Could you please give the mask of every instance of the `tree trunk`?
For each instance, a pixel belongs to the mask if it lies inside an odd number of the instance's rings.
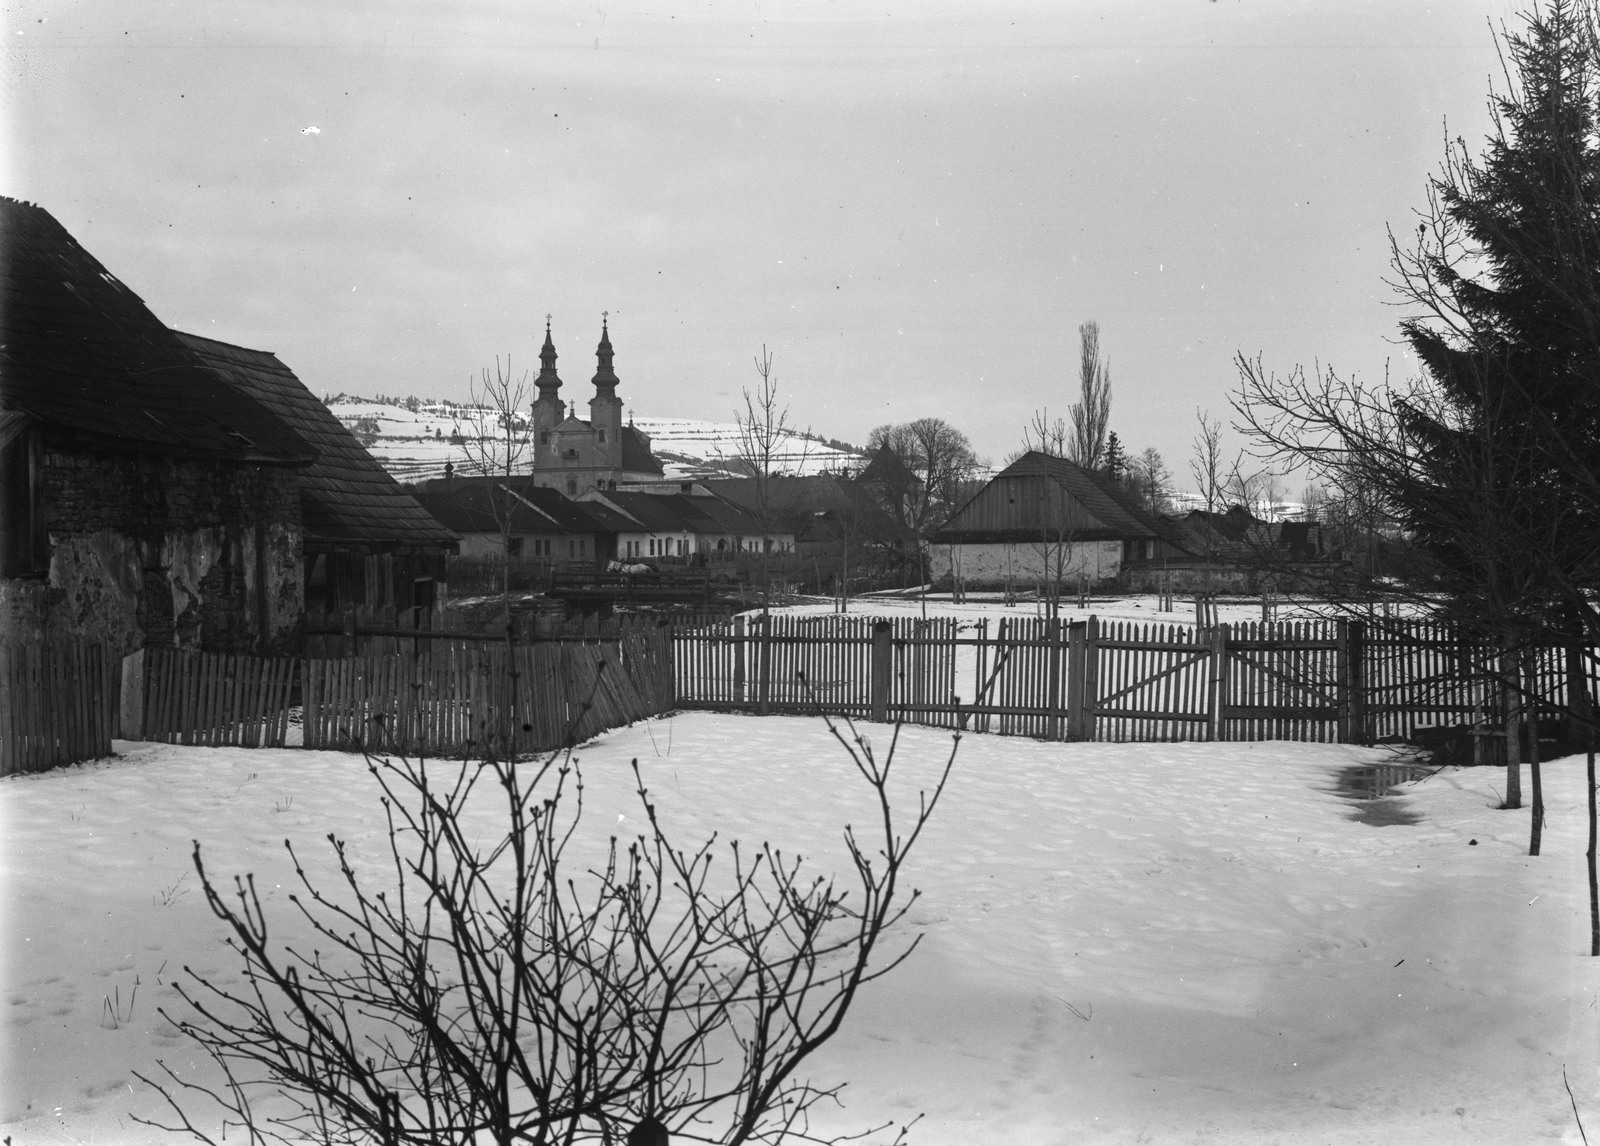
[[[1586,770],[1588,824],[1589,829],[1586,859],[1590,898],[1591,944],[1591,957],[1600,957],[1600,883],[1597,879],[1596,848],[1597,836],[1596,775],[1596,755],[1593,729],[1589,728],[1587,736]]]

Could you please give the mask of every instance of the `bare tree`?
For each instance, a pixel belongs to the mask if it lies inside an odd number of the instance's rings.
[[[612,837],[604,861],[592,867],[568,853],[583,833],[583,782],[569,750],[538,761],[490,760],[444,767],[367,757],[389,819],[387,871],[381,878],[343,841],[329,835],[340,872],[337,892],[314,883],[287,842],[300,887],[289,899],[315,934],[311,951],[275,942],[253,876],[214,883],[195,844],[194,859],[210,907],[243,965],[241,979],[188,972],[179,989],[189,1013],[161,1013],[221,1066],[222,1085],[197,1084],[164,1065],[151,1084],[166,1097],[177,1121],[161,1128],[213,1142],[200,1126],[219,1112],[246,1140],[429,1146],[439,1143],[614,1144],[640,1124],[698,1141],[728,1143],[826,1142],[809,1128],[811,1109],[841,1091],[797,1077],[807,1060],[838,1032],[860,989],[905,961],[918,939],[884,955],[885,939],[918,898],[901,885],[907,859],[945,789],[955,749],[907,824],[896,819],[888,790],[897,736],[880,762],[863,736],[828,725],[876,799],[872,824],[862,836],[844,828],[851,878],[818,875],[771,844],[680,846],[670,838],[635,761],[634,782],[646,829],[630,840]],[[499,808],[500,828],[483,837],[482,805]]]
[[[922,537],[958,508],[969,481],[981,466],[965,433],[944,420],[928,416],[907,423],[881,425],[873,429],[868,440],[869,452],[886,447],[903,464],[905,481],[884,483],[880,491],[888,510],[904,527]]]
[[[747,387],[743,392],[743,412],[736,412],[738,463],[755,484],[750,504],[762,536],[759,542],[758,564],[760,572],[763,616],[771,613],[771,553],[780,522],[789,506],[778,479],[788,467],[803,469],[810,441],[790,424],[788,406],[781,404],[772,357],[764,343],[760,356],[754,360],[759,382],[753,391]]]
[[[1090,321],[1080,325],[1080,399],[1070,408],[1071,434],[1071,460],[1088,469],[1096,469],[1101,465],[1106,447],[1111,401],[1111,386],[1109,362],[1101,358],[1099,344],[1099,327],[1097,322]]]
[[[502,563],[501,593],[505,624],[510,624],[510,557],[513,516],[519,503],[511,488],[512,478],[531,464],[533,453],[533,422],[524,409],[528,401],[528,375],[514,376],[508,354],[503,365],[497,355],[492,376],[487,366],[481,370],[479,380],[469,383],[470,404],[456,422],[451,435],[464,457],[466,469],[484,479],[488,501],[501,536],[500,558]]]
[[[1229,468],[1223,456],[1221,421],[1209,416],[1205,411],[1197,410],[1198,431],[1193,441],[1193,452],[1190,462],[1190,471],[1208,518],[1203,534],[1206,566],[1206,589],[1212,588],[1212,566],[1215,555],[1215,531],[1211,516],[1217,513],[1224,500]]]
[[[1127,485],[1145,511],[1157,517],[1168,512],[1171,508],[1172,478],[1159,451],[1152,447],[1148,447],[1140,453],[1131,457],[1128,462]]]

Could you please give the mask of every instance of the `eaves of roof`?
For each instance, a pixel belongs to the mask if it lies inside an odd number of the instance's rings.
[[[412,547],[452,547],[459,539],[391,477],[320,400],[272,353],[239,347],[200,336],[178,332],[179,340],[202,361],[273,412],[316,450],[316,459],[300,476],[302,511],[308,541],[328,543],[391,544]]]

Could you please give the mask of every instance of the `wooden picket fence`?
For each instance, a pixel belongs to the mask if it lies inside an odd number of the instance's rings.
[[[261,747],[283,747],[286,739],[295,663],[294,658],[196,652],[166,647],[151,647],[133,655],[125,669],[128,674],[142,673],[145,684],[141,727],[125,730],[131,738],[191,745]]]
[[[638,630],[616,641],[545,643],[510,647],[500,643],[464,643],[436,648],[430,654],[304,661],[303,742],[307,748],[351,749],[438,756],[491,751],[518,753],[545,750],[591,738],[605,730],[669,710],[672,702],[668,633]]]
[[[1504,724],[1509,694],[1498,654],[1436,625],[1392,623],[1380,629],[1345,621],[1266,622],[1199,627],[1018,617],[960,623],[948,618],[890,620],[837,616],[736,618],[677,629],[673,647],[678,707],[765,713],[824,713],[1055,739],[1138,741],[1279,739],[1365,743],[1381,738],[1403,738],[1427,724]],[[1532,649],[1525,684],[1553,714],[1567,704],[1574,685],[1568,649]],[[1593,656],[1580,687],[1596,692]]]
[[[83,640],[0,643],[0,776],[41,770],[110,755],[117,728],[119,703],[118,663],[101,644]]]

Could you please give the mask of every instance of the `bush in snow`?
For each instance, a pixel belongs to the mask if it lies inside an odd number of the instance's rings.
[[[570,750],[537,760],[433,764],[368,757],[389,821],[384,890],[359,877],[345,843],[329,835],[341,876],[337,894],[316,885],[286,840],[301,887],[292,900],[317,936],[311,952],[273,943],[252,876],[234,877],[230,893],[209,878],[197,842],[193,855],[205,895],[242,961],[242,983],[231,985],[186,969],[189,1016],[167,1016],[219,1064],[224,1082],[214,1087],[184,1079],[161,1063],[160,1088],[181,1129],[203,1140],[215,1115],[246,1129],[250,1138],[343,1143],[615,1143],[672,1139],[730,1143],[814,1140],[808,1112],[840,1092],[797,1077],[804,1061],[837,1032],[860,986],[893,970],[917,944],[880,958],[880,942],[917,897],[899,886],[904,864],[943,791],[955,752],[907,825],[898,824],[887,792],[895,742],[880,763],[861,734],[829,726],[876,798],[873,824],[865,840],[847,826],[844,839],[853,870],[847,878],[817,876],[770,844],[679,847],[668,837],[635,762],[632,775],[648,829],[630,840],[612,837],[601,864],[586,865],[568,854],[583,817],[583,780]],[[493,800],[497,827],[487,840],[467,806]]]

